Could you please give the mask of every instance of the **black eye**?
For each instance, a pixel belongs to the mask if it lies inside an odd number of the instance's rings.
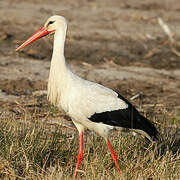
[[[51,24],[52,24],[56,21],[49,21],[48,25]]]

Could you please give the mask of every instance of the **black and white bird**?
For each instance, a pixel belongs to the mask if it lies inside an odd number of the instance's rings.
[[[126,128],[131,129],[144,135],[148,138],[154,141],[158,141],[159,137],[159,133],[155,126],[146,118],[139,113],[136,109],[129,101],[119,94],[113,90],[96,83],[85,80],[75,74],[67,67],[64,55],[64,47],[66,35],[67,27],[67,22],[65,18],[61,16],[56,15],[49,18],[42,28],[40,29],[19,47],[15,50],[20,50],[34,41],[42,37],[51,33],[54,33],[54,40],[53,51],[50,69],[48,85],[48,99],[52,104],[65,111],[71,118],[74,124],[79,132],[79,153],[77,159],[77,163],[74,175],[75,178],[80,165],[83,158],[83,134],[86,129],[94,131],[104,138],[111,152],[112,157],[119,172],[120,172],[120,169],[116,154],[112,147],[110,142],[108,138],[111,130],[115,128],[119,129]]]

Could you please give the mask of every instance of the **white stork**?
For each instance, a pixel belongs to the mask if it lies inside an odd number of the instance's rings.
[[[115,128],[119,129],[126,128],[134,130],[139,132],[144,135],[150,139],[157,141],[159,140],[159,133],[155,127],[150,121],[140,114],[130,102],[122,96],[113,90],[96,83],[85,80],[75,74],[67,67],[64,55],[64,47],[66,35],[67,27],[67,22],[65,18],[61,16],[56,15],[49,18],[42,28],[40,29],[19,47],[15,50],[20,50],[34,41],[42,37],[51,33],[54,33],[54,40],[53,51],[50,69],[48,85],[48,99],[52,104],[65,111],[71,118],[74,124],[79,132],[79,153],[77,157],[77,163],[74,175],[74,179],[75,178],[81,162],[83,158],[83,134],[86,129],[94,131],[105,139],[110,150],[112,157],[119,172],[120,172],[120,169],[116,154],[112,147],[108,137],[110,130]]]

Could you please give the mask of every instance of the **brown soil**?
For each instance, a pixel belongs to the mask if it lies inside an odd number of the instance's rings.
[[[2,80],[0,83],[0,89],[8,95],[9,95],[9,94],[18,96],[21,95],[28,95],[32,94],[33,91],[42,90],[47,89],[47,83],[42,81],[30,81],[29,79],[21,78],[23,79],[15,80]]]

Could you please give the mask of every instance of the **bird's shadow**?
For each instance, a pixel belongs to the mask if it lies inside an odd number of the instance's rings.
[[[164,128],[163,133],[161,135],[161,140],[158,142],[153,144],[154,149],[156,149],[156,155],[158,156],[162,156],[166,154],[166,152],[171,152],[174,156],[175,154],[175,156],[180,154],[180,128],[168,127],[169,128]],[[146,146],[149,146],[150,143],[148,142],[147,141]]]
[[[180,153],[180,128],[171,127],[168,127],[164,128],[164,130],[163,137],[161,143],[159,147],[159,149],[161,152],[162,153],[166,153],[164,152],[169,151],[174,155],[176,155]]]

